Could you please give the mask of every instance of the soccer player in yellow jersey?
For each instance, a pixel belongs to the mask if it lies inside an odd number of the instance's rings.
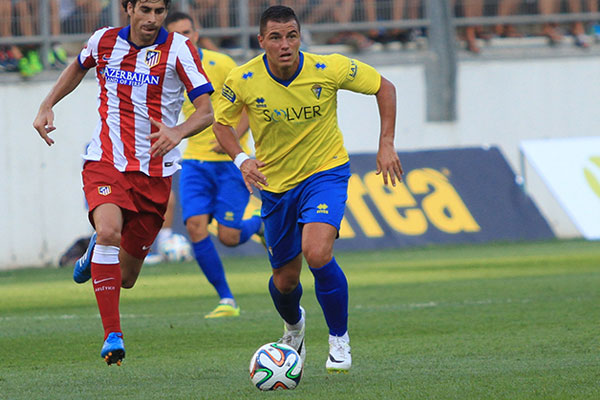
[[[348,286],[346,277],[333,256],[333,247],[344,212],[350,174],[349,159],[337,121],[337,90],[344,89],[376,96],[381,122],[378,153],[376,157],[377,173],[382,175],[384,183],[395,186],[404,172],[394,147],[396,96],[394,86],[369,65],[340,55],[318,55],[300,52],[300,24],[293,10],[284,6],[272,6],[261,15],[258,40],[265,53],[230,71],[215,107],[215,124],[213,129],[219,142],[240,169],[249,190],[254,186],[262,190],[262,215],[272,271],[269,288],[275,307],[285,322],[282,342],[294,346],[305,357],[304,335],[305,329],[304,309],[300,305],[302,288],[299,280],[303,254],[315,279],[315,291],[329,329],[330,349],[325,368],[331,372],[346,372],[352,367],[348,331]],[[250,127],[255,141],[256,160],[249,157],[240,145],[233,127],[243,109],[248,111]]]
[[[218,221],[218,239],[227,246],[236,246],[245,242],[254,234],[262,232],[262,221],[258,215],[245,220],[241,219],[249,200],[249,194],[239,170],[232,162],[230,157],[223,151],[217,142],[211,127],[188,139],[183,156],[180,183],[180,195],[183,218],[192,243],[195,257],[201,269],[220,297],[220,301],[216,308],[204,317],[213,318],[239,316],[240,310],[228,285],[222,263],[209,234],[208,226],[213,217]],[[204,49],[199,49],[203,67],[215,89],[215,93],[219,93],[227,75],[237,64],[227,55]],[[194,26],[193,19],[187,14],[179,12],[169,14],[164,24],[168,31],[184,34],[196,45],[199,35]],[[237,126],[235,133],[244,151],[248,151],[248,119],[244,112],[236,118],[233,126]],[[194,112],[195,108],[186,96],[182,110],[186,119]]]

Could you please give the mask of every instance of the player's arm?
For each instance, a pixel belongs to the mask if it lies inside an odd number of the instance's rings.
[[[248,132],[249,126],[249,120],[248,115],[246,110],[244,109],[241,114],[239,122],[235,128],[235,131],[239,142],[244,135]],[[222,154],[226,154],[225,150],[221,146],[218,141],[211,150],[217,153]]]
[[[54,125],[54,114],[52,110],[53,106],[70,93],[79,85],[88,70],[81,67],[77,58],[62,72],[57,81],[40,105],[37,115],[34,120],[33,125],[43,140],[50,146],[55,142],[47,135],[56,129]]]
[[[213,129],[216,138],[222,148],[232,159],[241,172],[247,188],[250,193],[253,193],[252,185],[261,190],[261,185],[268,186],[266,178],[258,169],[265,166],[265,163],[259,160],[250,158],[243,150],[240,144],[238,135],[234,127],[215,122]]]
[[[179,144],[182,139],[192,136],[201,131],[207,128],[213,123],[214,117],[209,95],[209,93],[204,93],[193,100],[195,111],[182,123],[174,127],[169,127],[160,122],[150,118],[150,122],[159,130],[149,135],[147,139],[156,140],[151,147],[150,152],[153,157],[163,156]]]
[[[377,169],[376,174],[382,174],[383,178],[384,184],[388,185],[388,175],[393,186],[396,186],[396,178],[401,182],[403,171],[402,166],[398,156],[395,150],[394,141],[396,117],[396,91],[394,85],[382,76],[379,90],[375,94],[377,101],[380,117],[381,130],[380,132],[378,152],[376,157]]]

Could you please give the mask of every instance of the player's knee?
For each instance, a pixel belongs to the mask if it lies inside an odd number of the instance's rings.
[[[282,275],[278,276],[273,276],[274,284],[278,291],[282,293],[282,294],[286,294],[290,293],[298,286],[299,282],[299,278],[292,275]]]
[[[136,280],[127,279],[123,279],[122,282],[121,287],[124,289],[130,289],[134,287]]]
[[[207,238],[209,234],[206,224],[200,221],[193,218],[191,218],[186,221],[186,229],[192,242],[195,243],[199,242]]]
[[[303,253],[306,260],[309,266],[313,268],[319,268],[323,266],[329,262],[333,258],[333,253],[332,249],[327,246],[318,245],[314,245],[303,249]]]
[[[108,226],[99,226],[96,228],[97,238],[97,243],[107,245],[120,246],[121,238],[121,233],[119,229]]]
[[[232,231],[219,231],[218,236],[221,243],[226,246],[231,247],[237,246],[239,243],[240,237],[239,230],[238,232]]]

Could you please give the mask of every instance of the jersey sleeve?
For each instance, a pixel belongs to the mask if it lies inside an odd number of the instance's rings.
[[[223,86],[221,93],[217,98],[215,109],[215,121],[223,125],[235,127],[239,120],[244,104],[237,92],[239,90],[233,77],[234,73],[230,73],[227,77]]]
[[[340,89],[344,89],[364,94],[371,95],[376,94],[379,90],[381,83],[381,76],[374,68],[367,64],[360,61],[343,56],[338,56],[338,59],[336,63],[338,76],[337,76]]]
[[[91,69],[97,65],[99,44],[100,40],[104,34],[109,28],[103,28],[96,31],[88,40],[86,44],[78,56],[78,61],[81,68],[85,70]]]
[[[192,102],[198,97],[204,94],[211,94],[214,90],[202,66],[201,60],[197,50],[187,39],[177,52],[176,68],[178,76],[185,86],[189,99]]]

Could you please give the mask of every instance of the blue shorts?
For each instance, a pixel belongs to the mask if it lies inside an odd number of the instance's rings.
[[[184,223],[192,216],[207,214],[215,218],[219,224],[232,228],[240,229],[244,212],[249,200],[249,194],[240,171],[232,162],[212,162],[186,159],[182,161],[182,167],[179,186],[180,190],[180,198]]]
[[[302,228],[304,224],[316,222],[326,223],[335,227],[338,231],[344,214],[347,197],[348,182],[350,175],[350,164],[346,164],[314,174],[294,188],[282,193],[261,192],[262,202],[261,214],[264,220],[269,259],[273,268],[279,268],[291,261],[302,251]]]

